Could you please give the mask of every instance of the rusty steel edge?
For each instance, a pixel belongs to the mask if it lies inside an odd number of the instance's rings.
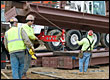
[[[38,13],[45,17],[60,27],[64,29],[71,29],[86,30],[92,29],[97,32],[104,33],[109,33],[109,17],[105,16],[103,16],[91,14],[84,13],[72,11],[59,9],[47,7],[42,6],[38,5],[30,4],[26,5],[26,3],[23,8],[23,9],[18,8],[14,7],[10,9],[10,10],[5,13],[6,20],[8,21],[10,18],[11,17],[16,16],[18,18],[19,22],[23,22],[24,24],[25,18],[28,14],[32,14],[36,16],[35,23],[35,24],[47,26],[54,26],[52,25],[47,21],[38,15]]]

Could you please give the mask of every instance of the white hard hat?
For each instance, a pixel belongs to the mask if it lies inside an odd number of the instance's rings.
[[[18,19],[14,17],[13,16],[10,20],[10,22],[18,22]]]
[[[34,16],[32,15],[28,15],[26,18],[26,20],[34,20]]]

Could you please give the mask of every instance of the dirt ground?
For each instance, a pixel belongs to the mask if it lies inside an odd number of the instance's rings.
[[[48,74],[56,76],[60,78],[67,79],[109,79],[109,65],[102,65],[104,66],[100,66],[100,68],[88,68],[88,70],[87,74],[83,75],[75,74],[79,71],[78,68],[70,70],[64,69],[56,69],[48,67],[35,67],[29,68],[28,73],[27,71],[27,76],[31,79],[57,79],[59,78],[55,78],[51,77],[38,74],[35,74],[31,73],[32,71],[37,72],[49,72],[46,74],[50,75]],[[9,77],[10,78],[12,79],[12,74],[11,70],[4,70],[4,71]],[[99,71],[101,72],[89,72],[94,70],[96,71],[99,70],[103,70],[103,72]],[[1,79],[7,79],[2,75],[1,75]]]

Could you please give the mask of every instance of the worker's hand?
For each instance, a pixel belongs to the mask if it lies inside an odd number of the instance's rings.
[[[32,52],[32,49],[29,49],[29,53],[31,56],[35,54],[33,50]]]
[[[36,60],[38,58],[34,55],[31,56],[31,57]]]
[[[74,37],[74,40],[77,41],[78,41],[77,37]]]
[[[34,53],[34,47],[32,46],[31,48]]]

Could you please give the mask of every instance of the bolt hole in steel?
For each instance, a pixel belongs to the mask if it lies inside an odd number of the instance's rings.
[[[76,39],[75,41],[75,37],[78,41],[78,35],[77,34],[73,34],[71,37],[71,39],[70,39],[72,44],[75,45],[77,44]]]
[[[109,43],[109,33],[108,35],[107,33],[106,38],[107,43]]]

